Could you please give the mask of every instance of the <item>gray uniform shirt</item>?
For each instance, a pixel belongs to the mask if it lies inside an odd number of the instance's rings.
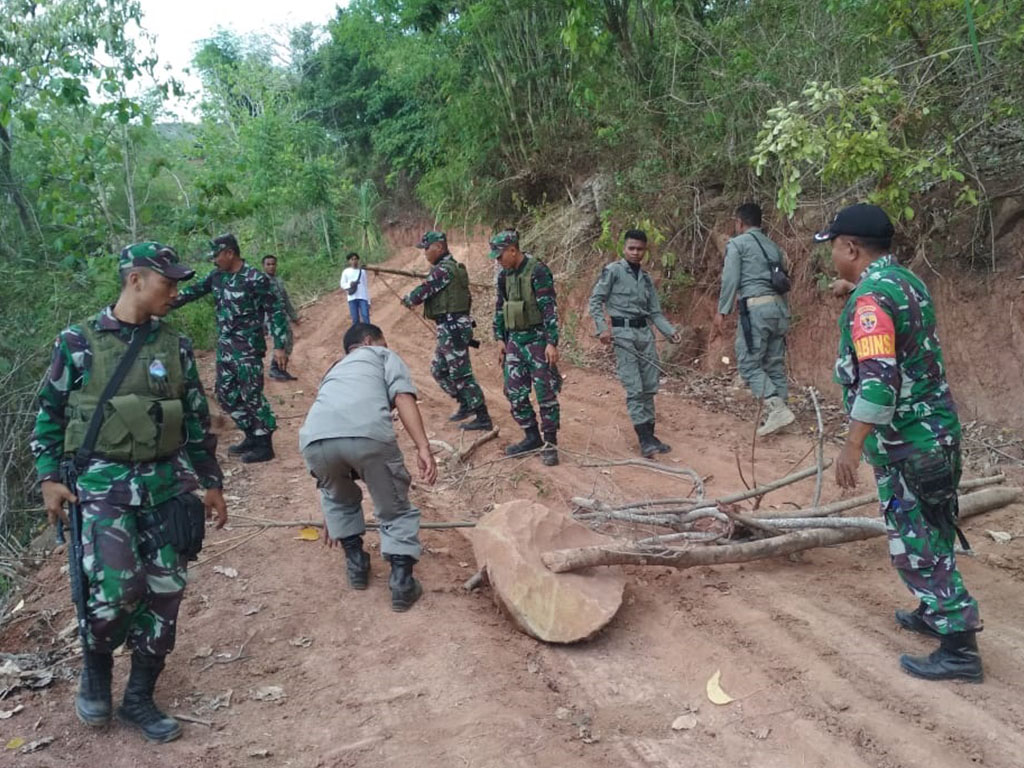
[[[730,239],[726,248],[718,310],[718,314],[729,315],[733,310],[736,298],[749,298],[766,295],[776,295],[771,285],[769,267],[764,254],[758,246],[759,241],[770,261],[777,262],[782,261],[784,269],[787,265],[785,255],[778,246],[765,235],[759,227],[753,227],[746,232]],[[785,297],[779,297],[783,302]]]
[[[300,450],[318,440],[342,437],[362,437],[384,442],[397,442],[390,412],[396,396],[403,393],[417,394],[408,368],[398,354],[384,347],[366,346],[354,349],[328,371],[320,385],[317,396],[299,433]]]
[[[651,321],[664,336],[671,337],[677,329],[669,322],[662,312],[658,295],[651,277],[643,268],[636,277],[625,258],[604,267],[592,291],[589,302],[589,310],[596,326],[596,335],[603,333],[608,327],[605,317],[605,310],[609,316],[629,318],[645,318]]]

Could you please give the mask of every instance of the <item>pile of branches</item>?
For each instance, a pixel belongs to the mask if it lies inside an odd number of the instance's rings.
[[[761,499],[767,493],[820,473],[829,461],[746,491],[706,500],[699,491],[694,498],[669,498],[630,502],[612,506],[597,499],[574,497],[574,518],[603,533],[619,534],[606,545],[550,551],[541,556],[548,568],[558,573],[599,565],[623,564],[672,566],[678,568],[741,562],[789,554],[802,550],[885,535],[885,523],[878,517],[843,517],[840,513],[878,501],[875,493],[802,509],[783,509],[744,511],[739,502]],[[991,488],[960,496],[961,519],[1017,501],[1022,491],[1018,488]],[[1006,477],[1000,474],[961,482],[961,491],[1002,483]],[[622,536],[623,529],[633,532],[631,536]],[[639,536],[637,531],[644,531],[649,535]]]

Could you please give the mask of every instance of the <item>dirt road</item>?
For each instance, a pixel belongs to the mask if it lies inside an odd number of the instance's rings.
[[[0,701],[0,711],[24,703],[24,710],[0,723],[0,746],[13,737],[55,740],[30,756],[0,749],[0,764],[35,766],[320,766],[629,768],[683,766],[750,768],[941,768],[974,765],[1015,768],[1024,764],[1024,611],[1022,600],[1024,537],[999,546],[984,534],[985,528],[1024,534],[1018,506],[973,519],[967,532],[980,556],[961,560],[968,585],[980,600],[986,627],[980,638],[988,678],[983,685],[929,683],[906,677],[896,665],[900,651],[927,652],[933,643],[895,628],[891,611],[913,603],[888,565],[884,542],[876,540],[741,566],[692,569],[629,568],[625,606],[594,641],[574,647],[546,647],[516,632],[483,590],[467,595],[460,586],[474,570],[470,546],[457,531],[424,532],[426,551],[418,570],[427,594],[410,613],[390,612],[384,563],[375,558],[371,588],[359,594],[346,589],[340,553],[296,538],[298,529],[235,528],[211,534],[182,609],[178,647],[158,688],[158,700],[172,710],[213,724],[189,723],[181,741],[155,748],[117,725],[97,733],[77,723],[71,711],[72,681]],[[486,342],[473,361],[503,435],[475,456],[476,471],[413,492],[427,520],[472,519],[495,502],[525,496],[564,509],[573,494],[620,500],[686,494],[689,484],[634,468],[581,468],[577,455],[631,457],[635,444],[618,383],[602,371],[564,367],[562,466],[548,470],[536,458],[496,462],[505,443],[519,437],[502,398],[495,343]],[[224,458],[233,523],[251,522],[240,515],[278,520],[319,520],[315,491],[296,448],[296,434],[323,370],[337,357],[348,316],[343,296],[333,294],[303,312],[292,369],[301,380],[267,385],[281,424],[273,463],[249,466]],[[740,488],[734,452],[748,456],[751,426],[741,419],[709,413],[673,394],[659,396],[659,436],[675,448],[663,459],[709,475],[709,494]],[[372,316],[416,374],[431,435],[453,442],[460,434],[445,421],[454,406],[428,377],[432,340],[426,328],[376,278]],[[35,576],[41,586],[27,594],[24,612],[65,609],[48,622],[39,617],[7,626],[0,647],[9,652],[47,649],[71,616],[60,556],[53,556]],[[785,435],[757,449],[757,476],[761,481],[788,473],[812,444],[807,432]],[[705,682],[717,670],[734,703],[718,708],[705,698]],[[808,502],[811,482],[770,494],[767,505]],[[478,243],[468,260],[473,280],[488,282],[492,268]],[[691,710],[697,719],[692,730],[672,731],[672,720]],[[410,248],[389,262],[396,267],[422,266]],[[120,693],[127,657],[115,667],[115,692]],[[478,309],[480,338],[489,338],[489,319]],[[237,436],[222,423],[222,449]],[[410,281],[388,277],[386,281],[404,293]],[[862,470],[861,490],[872,487],[868,470]],[[840,497],[828,481],[824,500]]]

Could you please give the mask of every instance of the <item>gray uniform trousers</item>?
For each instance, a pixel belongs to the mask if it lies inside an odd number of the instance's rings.
[[[650,327],[644,328],[615,327],[611,329],[618,377],[626,392],[627,409],[632,425],[638,425],[655,421],[655,409],[654,400],[659,384],[658,354],[654,334]]]
[[[735,346],[738,371],[757,399],[778,396],[785,400],[788,390],[785,359],[786,341],[790,321],[789,310],[784,301],[778,299],[764,303],[756,304],[749,307],[753,347],[748,349],[741,323],[737,322],[737,332]]]
[[[309,444],[302,452],[307,466],[317,480],[328,535],[333,539],[364,534],[365,526],[361,503],[364,495],[350,474],[355,470],[368,487],[374,506],[374,515],[380,523],[381,555],[407,555],[419,560],[421,553],[419,537],[420,511],[410,503],[408,496],[411,479],[404,463],[403,455],[397,444],[359,437],[342,437],[319,440]]]

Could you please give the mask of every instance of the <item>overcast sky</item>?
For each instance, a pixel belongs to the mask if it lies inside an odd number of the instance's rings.
[[[260,32],[274,33],[286,28],[295,27],[308,22],[323,25],[335,16],[337,5],[346,6],[348,0],[141,0],[144,28],[155,37],[160,60],[159,71],[169,64],[175,77],[184,82],[188,91],[198,93],[200,86],[198,78],[186,76],[183,71],[190,65],[198,41],[213,36],[219,27],[232,30],[242,35]],[[173,110],[186,117],[190,110],[189,105],[180,105]]]

